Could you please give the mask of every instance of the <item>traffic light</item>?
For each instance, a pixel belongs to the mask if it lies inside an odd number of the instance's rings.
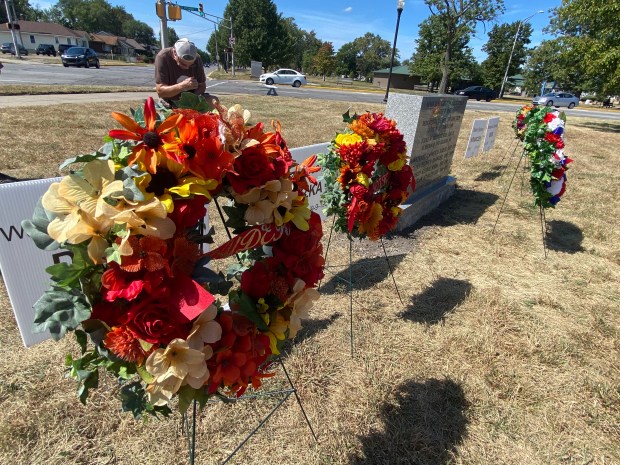
[[[199,3],[199,11],[202,15],[204,13],[203,8],[203,4],[201,3]]]
[[[181,8],[179,5],[175,5],[168,3],[168,15],[169,19],[173,21],[180,20],[182,19],[181,12]]]
[[[161,2],[157,2],[156,5],[156,15],[160,18],[164,18],[166,17],[165,10],[165,4]]]

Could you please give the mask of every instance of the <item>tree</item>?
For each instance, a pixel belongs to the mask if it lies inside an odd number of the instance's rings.
[[[334,51],[333,46],[331,42],[325,42],[320,48],[314,58],[313,66],[319,73],[323,75],[324,82],[327,74],[331,74],[335,68],[335,62]]]
[[[31,7],[28,0],[12,0],[11,19],[15,21],[16,20],[21,20],[21,19],[33,21],[37,20],[37,16],[40,15],[41,9]],[[0,2],[0,23],[8,23],[7,13],[4,1]]]
[[[356,76],[363,76],[369,79],[375,70],[388,67],[390,66],[391,58],[391,46],[390,42],[381,38],[380,36],[367,32],[364,36],[357,38],[352,41],[341,46],[336,56],[336,68],[339,73]],[[398,65],[398,60],[395,58],[395,65]],[[395,57],[398,57],[398,52],[396,51]]]
[[[148,45],[156,45],[155,35],[153,29],[147,24],[132,18],[123,22],[121,29],[123,34],[120,35],[134,39],[140,43]]]
[[[446,38],[445,51],[440,63],[442,72],[442,76],[438,91],[442,94],[446,92],[448,87],[454,54],[457,49],[456,43],[459,38],[470,36],[478,21],[483,23],[495,19],[499,13],[504,11],[503,0],[424,0],[433,16],[438,16]]]
[[[174,28],[170,27],[167,27],[168,39],[168,44],[171,46],[180,39]]]
[[[576,54],[575,50],[568,49],[563,39],[555,39],[544,41],[532,51],[526,63],[524,71],[525,86],[529,93],[540,93],[543,82],[554,82],[556,87],[570,90],[579,96],[583,91],[596,89],[600,84],[598,75],[593,80],[584,72],[582,67],[578,65],[582,60]]]
[[[565,48],[559,52],[563,55],[576,57],[580,59],[572,65],[580,68],[585,78],[593,87],[589,90],[608,95],[620,93],[620,23],[618,19],[620,11],[620,0],[614,0],[603,1],[597,0],[562,0],[562,5],[553,10],[554,15],[550,26],[547,31],[561,37]]]
[[[482,49],[488,55],[482,64],[483,85],[500,91],[509,59],[510,63],[507,76],[509,77],[518,73],[526,60],[528,52],[527,46],[530,42],[532,28],[530,24],[518,21],[494,26],[488,34],[489,39]],[[514,43],[514,51],[510,60],[512,48]]]
[[[411,74],[420,76],[423,81],[430,83],[432,88],[439,84],[443,76],[441,65],[445,54],[447,34],[440,17],[431,15],[420,24],[418,34],[416,50],[412,56],[409,68]],[[454,39],[455,45],[451,60],[451,80],[460,83],[475,80],[478,74],[478,66],[473,56],[472,49],[468,46],[469,34],[464,33]]]
[[[271,0],[230,0],[224,11],[224,18],[232,18],[234,35],[236,39],[234,52],[236,64],[249,66],[252,60],[261,61],[264,68],[268,69],[275,65],[282,64],[288,64],[292,58],[293,43],[285,25],[285,21],[277,11],[275,3]],[[229,21],[223,21],[215,34],[218,36],[218,48],[222,43],[222,36],[230,35]]]

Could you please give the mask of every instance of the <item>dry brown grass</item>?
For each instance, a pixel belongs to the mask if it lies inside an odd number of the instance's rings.
[[[544,259],[538,214],[525,187],[521,194],[519,174],[512,187],[495,233],[491,233],[505,189],[517,162],[514,156],[504,176],[498,177],[500,161],[512,141],[510,113],[502,113],[496,150],[475,159],[462,159],[472,119],[494,113],[466,112],[452,169],[459,186],[453,198],[410,230],[385,240],[404,305],[398,301],[384,260],[377,244],[354,242],[354,357],[349,353],[349,297],[339,277],[348,276],[348,241],[334,237],[328,257],[331,273],[324,280],[321,299],[284,359],[320,441],[315,443],[292,397],[231,461],[240,464],[466,464],[471,465],[620,464],[620,314],[620,233],[617,226],[620,178],[613,168],[620,140],[619,125],[571,118],[567,127],[567,150],[575,161],[569,173],[569,190],[556,209],[547,213],[549,256]],[[76,349],[69,339],[56,343],[50,341],[28,349],[22,348],[4,287],[0,288],[0,313],[5,323],[0,331],[0,464],[180,464],[188,462],[179,414],[168,420],[137,421],[119,411],[115,381],[106,377],[86,408],[75,398],[73,382],[64,378],[62,363],[65,353]],[[110,125],[109,111],[127,111],[126,103],[92,106],[58,106],[45,113],[40,109],[0,110],[0,133],[14,135],[4,139],[0,171],[19,178],[56,175],[56,164],[69,155],[92,151]],[[349,105],[338,102],[312,102],[279,98],[277,108],[267,96],[238,98],[253,111],[255,120],[280,119],[291,147],[329,140],[342,126],[339,116]],[[210,406],[200,415],[197,434],[197,464],[219,463],[260,419],[274,400],[262,400]],[[381,106],[355,104],[355,111],[378,110]],[[280,373],[272,384],[286,386]]]

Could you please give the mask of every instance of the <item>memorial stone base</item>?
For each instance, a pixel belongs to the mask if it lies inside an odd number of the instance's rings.
[[[448,176],[442,180],[434,184],[412,194],[401,206],[403,211],[395,229],[397,231],[401,231],[416,223],[420,219],[434,210],[442,203],[452,196],[456,187],[456,177]]]

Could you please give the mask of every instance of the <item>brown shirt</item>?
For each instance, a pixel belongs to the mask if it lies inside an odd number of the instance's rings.
[[[198,83],[204,83],[206,80],[203,64],[199,54],[190,68],[185,70],[180,68],[174,59],[172,47],[160,50],[155,59],[155,84],[173,85],[189,77],[194,77]],[[176,100],[180,97],[179,93],[167,100]]]

